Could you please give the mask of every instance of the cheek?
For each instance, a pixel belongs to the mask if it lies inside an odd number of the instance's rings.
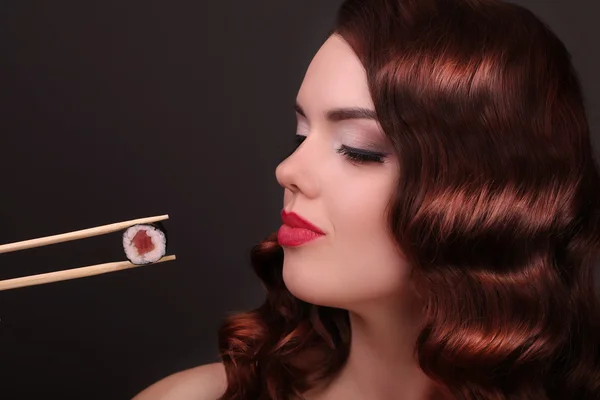
[[[391,180],[381,178],[371,180],[369,185],[364,184],[362,190],[348,190],[345,195],[336,199],[335,206],[331,211],[332,219],[335,224],[333,242],[335,248],[336,264],[345,266],[343,280],[350,285],[358,290],[364,290],[364,294],[395,291],[402,287],[408,278],[409,267],[394,239],[388,230],[388,219],[385,211],[393,192]]]
[[[388,180],[379,179],[372,182],[366,182],[362,185],[357,185],[341,188],[333,195],[328,203],[328,211],[331,216],[335,236],[341,239],[360,242],[367,241],[372,241],[374,245],[386,241],[389,236],[387,229],[388,219],[384,212],[392,195],[392,188]]]
[[[365,297],[388,295],[403,288],[408,279],[409,266],[394,242],[383,226],[363,230],[350,238],[340,237],[340,241],[336,245],[337,262],[345,267],[343,278],[344,283],[355,290],[356,294],[362,293]]]

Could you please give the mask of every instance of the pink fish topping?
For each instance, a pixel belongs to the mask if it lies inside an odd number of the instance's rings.
[[[154,250],[155,246],[150,236],[149,237],[145,230],[139,230],[133,238],[132,241],[133,245],[136,247],[137,251],[140,256],[150,252]]]

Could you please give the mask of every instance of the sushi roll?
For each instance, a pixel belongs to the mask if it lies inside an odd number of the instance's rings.
[[[127,258],[132,264],[141,265],[156,262],[166,255],[167,249],[167,239],[166,232],[162,224],[139,224],[129,227],[123,234],[123,248]]]

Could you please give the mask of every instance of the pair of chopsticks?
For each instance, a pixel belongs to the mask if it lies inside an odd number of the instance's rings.
[[[161,221],[168,219],[169,215],[162,215],[152,217],[142,218],[105,225],[51,236],[0,245],[0,254],[38,247],[102,235],[122,230],[134,225],[150,223]],[[134,264],[128,261],[119,261],[88,266],[72,269],[22,277],[0,281],[0,291],[22,287],[49,283],[85,277],[123,270],[136,267],[145,266]],[[175,255],[169,255],[162,258],[156,262],[144,265],[150,265],[177,259]]]

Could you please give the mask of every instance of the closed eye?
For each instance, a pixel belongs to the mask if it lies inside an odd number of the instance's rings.
[[[384,163],[387,154],[351,147],[346,145],[342,145],[339,149],[336,149],[336,152],[343,155],[348,160],[353,163],[365,164],[366,163]],[[303,143],[307,136],[299,135],[295,135],[295,150]]]
[[[348,159],[353,162],[364,163],[374,162],[377,163],[383,163],[386,155],[385,154],[351,147],[344,145],[342,145],[340,149],[337,149],[337,152],[344,155]]]

